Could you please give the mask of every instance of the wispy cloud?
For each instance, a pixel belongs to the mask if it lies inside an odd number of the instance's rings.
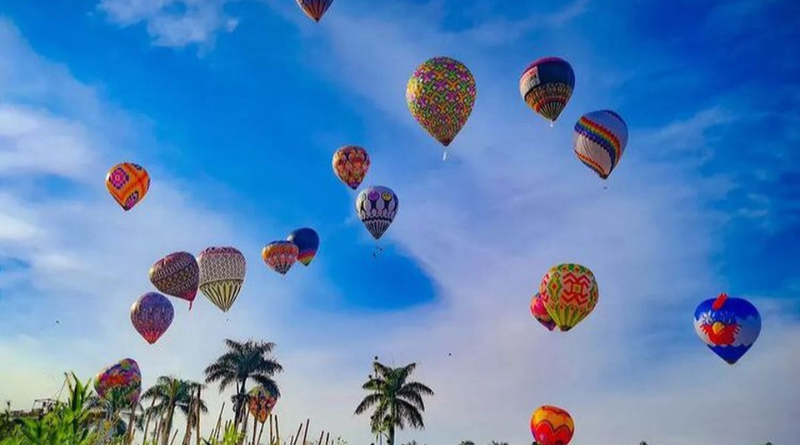
[[[192,45],[202,47],[213,44],[215,38],[218,34],[232,32],[238,25],[238,19],[230,16],[225,11],[225,6],[238,0],[101,0],[97,7],[108,16],[109,20],[121,26],[128,26],[144,23],[154,45],[180,48]]]

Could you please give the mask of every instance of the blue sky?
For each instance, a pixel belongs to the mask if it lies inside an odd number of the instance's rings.
[[[653,2],[579,0],[562,4],[452,0],[388,2],[336,1],[320,24],[313,23],[291,2],[212,0],[82,0],[41,7],[20,0],[3,5],[0,34],[0,352],[13,359],[0,366],[0,394],[20,405],[58,388],[61,370],[74,369],[87,375],[126,355],[139,360],[147,383],[168,372],[199,380],[203,366],[220,351],[223,337],[276,340],[283,365],[281,415],[291,423],[311,416],[314,423],[359,443],[369,439],[365,420],[351,416],[373,355],[398,365],[418,360],[420,377],[435,389],[425,432],[404,432],[401,440],[435,443],[496,439],[526,444],[529,413],[544,402],[565,407],[577,418],[576,443],[650,442],[674,444],[784,442],[799,436],[798,414],[800,360],[786,352],[800,348],[800,282],[795,263],[800,232],[800,196],[797,146],[800,142],[800,65],[793,53],[800,7],[789,1]],[[128,307],[149,286],[146,269],[163,254],[221,244],[239,246],[249,261],[246,288],[229,315],[202,303],[189,315],[179,310],[173,327],[155,347],[148,347],[129,326]],[[443,163],[440,148],[411,118],[404,101],[405,82],[417,64],[435,55],[451,55],[468,65],[478,81],[476,109]],[[585,263],[597,274],[602,294],[596,311],[569,335],[547,335],[531,318],[526,306],[542,274],[553,264],[569,261]],[[736,367],[730,368],[699,343],[690,324],[695,305],[721,291],[749,298],[760,308],[765,326],[758,343]],[[398,218],[382,241],[387,251],[373,260],[373,242],[353,213],[354,194],[331,174],[332,151],[347,143],[368,148],[373,164],[365,183],[391,186],[402,200]],[[606,185],[571,154],[571,125],[583,112],[610,107],[624,116],[632,132],[626,153]],[[569,59],[577,74],[575,95],[553,130],[519,98],[517,79],[528,62],[550,54]],[[309,269],[298,266],[284,278],[266,269],[259,257],[260,247],[302,225],[315,227],[323,238],[319,256]],[[110,165],[127,159],[149,169],[154,181],[146,200],[125,215],[107,194],[101,181]],[[473,419],[476,400],[486,409],[484,420]],[[688,416],[697,420],[678,432],[673,426]]]

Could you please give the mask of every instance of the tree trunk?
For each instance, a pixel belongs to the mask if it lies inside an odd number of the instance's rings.
[[[185,432],[182,442],[182,445],[190,445],[191,435],[192,422],[191,422],[193,415],[194,414],[190,411],[190,412],[187,416],[187,418]],[[193,409],[190,404],[190,410],[193,410]]]
[[[169,445],[169,436],[172,430],[173,418],[175,407],[175,401],[171,399],[166,415],[165,424],[163,428],[162,445]]]

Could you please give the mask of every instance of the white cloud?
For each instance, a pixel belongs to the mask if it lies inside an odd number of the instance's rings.
[[[225,11],[226,5],[237,0],[101,0],[97,7],[108,15],[109,20],[121,26],[129,26],[144,22],[148,33],[153,40],[154,45],[180,48],[192,45],[204,46],[213,43],[217,34],[233,32],[238,25],[238,19],[228,16]]]

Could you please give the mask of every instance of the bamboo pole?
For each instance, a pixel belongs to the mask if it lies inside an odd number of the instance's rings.
[[[276,435],[277,443],[280,445],[280,440],[279,421],[277,413],[275,416],[275,423]]]
[[[326,435],[325,441],[325,445],[328,445],[330,434],[330,432],[327,432]]]
[[[261,424],[260,430],[259,428],[258,438],[256,442],[256,445],[260,445],[261,441],[262,434],[265,426],[265,424],[263,421]]]
[[[253,430],[252,445],[255,445],[256,437],[256,433],[258,424],[257,413],[254,413],[253,415],[254,421],[253,426]]]
[[[293,445],[294,439],[294,435],[291,435],[289,439],[288,444]]]
[[[174,433],[170,442],[170,445],[174,445],[174,443],[176,439],[178,432],[177,428],[176,430],[175,428]]]
[[[212,431],[212,437],[218,437],[218,433],[220,429],[222,426],[222,417],[223,411],[225,407],[225,403],[224,401],[220,410],[217,423],[216,423],[214,428]]]
[[[134,408],[131,412],[128,425],[128,431],[126,443],[129,445],[131,445],[133,440],[135,427],[135,417],[136,407],[134,404]]]
[[[294,442],[292,442],[292,445],[296,445],[296,443],[299,439],[300,435],[301,432],[303,427],[303,423],[301,422],[298,429],[297,433],[295,437]]]
[[[198,386],[197,391],[197,397],[196,404],[195,417],[196,425],[195,423],[196,437],[196,445],[201,445],[200,428],[201,416],[200,418],[201,410],[200,411],[201,403],[201,395],[202,387]]]
[[[269,419],[270,424],[269,429],[269,445],[274,445],[274,440],[273,421],[273,416],[274,415],[270,414]]]
[[[322,441],[325,433],[324,431],[321,431],[320,437],[318,442],[317,445],[322,445]]]

